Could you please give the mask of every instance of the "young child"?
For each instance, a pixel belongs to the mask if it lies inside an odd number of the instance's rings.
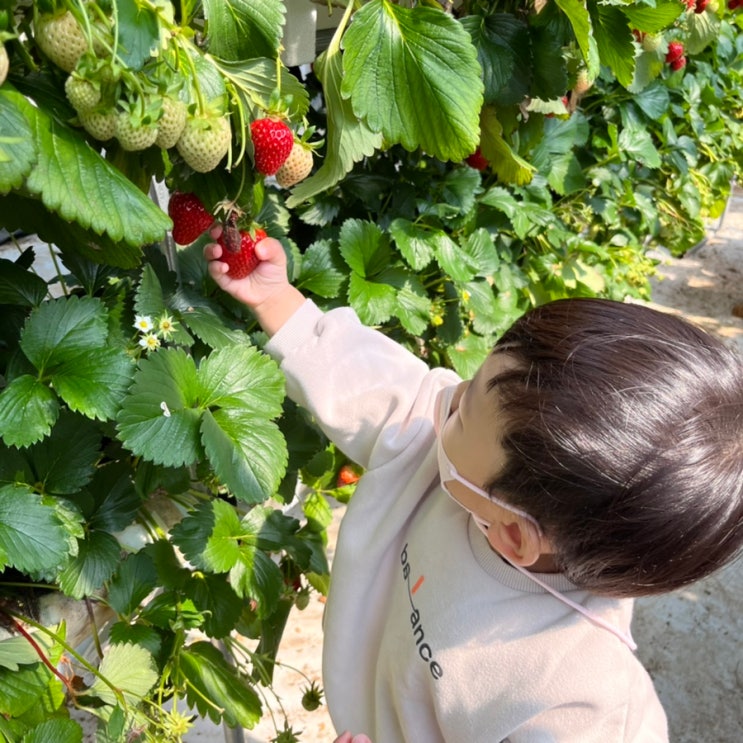
[[[471,381],[462,381],[450,370],[432,369],[388,338],[362,325],[350,308],[323,313],[286,280],[286,257],[279,242],[269,238],[258,243],[259,267],[241,282],[228,279],[218,244],[206,246],[210,273],[221,288],[248,306],[271,338],[265,350],[282,364],[289,396],[312,413],[332,441],[366,469],[340,527],[324,623],[323,684],[335,730],[367,734],[374,743],[654,742],[667,740],[666,718],[648,675],[635,656],[630,631],[632,597],[669,591],[705,576],[733,558],[743,545],[743,367],[735,355],[709,336],[678,318],[638,305],[591,299],[561,300],[530,311],[505,334]]]

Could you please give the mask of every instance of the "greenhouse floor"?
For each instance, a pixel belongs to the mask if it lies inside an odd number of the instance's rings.
[[[633,634],[639,646],[638,655],[653,678],[668,715],[672,743],[739,743],[743,738],[743,644],[743,562],[739,561],[719,574],[686,589],[666,596],[637,601]],[[737,189],[721,222],[712,226],[706,241],[679,260],[663,254],[658,278],[654,280],[653,306],[686,316],[743,352],[743,191]],[[302,689],[311,681],[320,682],[322,602],[314,596],[308,608],[291,616],[279,657],[282,667],[277,670],[275,688],[290,722],[306,743],[332,743],[335,736],[324,706],[312,713],[301,708]],[[201,719],[183,739],[189,743],[266,743],[277,734],[271,721],[266,719],[252,731],[229,731]],[[55,274],[47,250],[40,245],[37,251],[41,274],[47,277]],[[14,260],[19,252],[11,242],[0,245],[0,257]],[[330,533],[331,558],[334,539],[343,509],[338,507]],[[278,712],[278,700],[266,699],[267,706]],[[21,248],[32,243],[33,239],[23,238]],[[281,730],[280,715],[275,719]]]

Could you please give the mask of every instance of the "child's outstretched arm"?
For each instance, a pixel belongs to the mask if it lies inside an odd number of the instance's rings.
[[[255,251],[260,262],[252,273],[243,279],[235,280],[227,275],[229,266],[220,260],[223,248],[216,242],[208,244],[203,251],[208,263],[209,273],[221,289],[249,307],[265,332],[270,336],[274,335],[304,302],[305,298],[300,291],[289,283],[286,269],[287,259],[281,244],[273,238],[265,238],[256,244]],[[216,226],[211,233],[212,237],[218,238],[221,228]]]

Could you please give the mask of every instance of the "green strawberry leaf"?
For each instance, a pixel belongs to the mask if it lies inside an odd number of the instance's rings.
[[[367,325],[378,325],[388,321],[397,309],[397,293],[394,287],[388,284],[366,280],[356,272],[352,272],[350,276],[348,295],[348,300],[351,306],[355,310],[362,322]]]
[[[374,131],[381,132],[387,141],[402,144],[409,152],[421,147],[431,156],[444,160],[461,160],[475,150],[479,142],[479,114],[483,101],[483,86],[476,51],[468,34],[459,22],[440,9],[420,6],[411,9],[392,4],[389,0],[372,0],[358,11],[344,37],[344,72],[342,94],[351,99],[354,112]]]
[[[130,555],[121,563],[107,586],[107,601],[118,614],[125,616],[130,616],[140,604],[158,584],[156,571],[151,555],[141,551]]]
[[[97,264],[104,262],[109,266],[129,269],[139,265],[142,258],[142,249],[112,239],[106,235],[98,235],[73,222],[69,222],[47,209],[37,197],[27,198],[16,193],[11,193],[0,199],[0,223],[9,231],[20,230],[28,234],[37,234],[43,240],[58,247],[61,251],[65,262],[81,257]]]
[[[206,455],[220,479],[229,485],[236,497],[252,502],[262,501],[274,492],[283,475],[287,460],[286,445],[277,427],[269,420],[282,414],[283,380],[275,363],[255,348],[241,343],[215,351],[196,369],[193,359],[180,350],[162,349],[141,362],[129,394],[124,401],[118,422],[121,439],[133,452],[155,463],[173,466],[191,465]]]
[[[133,522],[141,503],[141,499],[132,481],[130,467],[126,460],[97,467],[92,481],[83,493],[92,505],[92,512],[89,516],[88,525],[91,529],[95,528],[113,533],[122,530]],[[149,463],[139,463],[136,474],[141,475]],[[154,492],[154,488],[143,492]]]
[[[634,4],[622,5],[621,10],[628,17],[631,27],[647,33],[653,34],[662,31],[671,25],[681,14],[686,12],[685,3],[680,3],[676,0],[656,0],[652,5]],[[703,14],[694,14],[701,18]],[[689,16],[688,21],[694,22]]]
[[[453,368],[462,378],[469,379],[477,372],[483,361],[492,350],[495,338],[479,336],[473,333],[469,333],[447,349],[447,355]]]
[[[33,311],[24,329],[20,345],[28,359],[43,375],[54,364],[52,360],[55,355],[66,354],[102,347],[106,342],[108,333],[106,308],[99,300],[88,297],[73,297],[55,299],[45,303]]]
[[[83,730],[79,723],[71,719],[57,718],[48,719],[36,726],[24,735],[23,739],[23,743],[82,743],[83,739]]]
[[[409,266],[416,271],[420,271],[426,268],[434,258],[434,249],[435,237],[428,225],[412,222],[402,218],[396,218],[390,224],[389,231],[399,251]]]
[[[399,290],[396,297],[397,303],[395,314],[399,319],[405,330],[415,336],[421,336],[427,328],[430,322],[432,303],[425,290],[415,288],[408,283]]]
[[[84,138],[47,114],[43,109],[34,107],[17,93],[3,90],[0,96],[11,96],[11,100],[25,117],[31,128],[31,140],[37,152],[37,159],[26,180],[25,187],[31,194],[39,196],[47,209],[57,214],[65,221],[73,222],[100,235],[106,235],[114,241],[136,248],[146,243],[161,240],[171,225],[169,217],[128,179],[87,144]]]
[[[33,665],[39,662],[39,656],[27,639],[21,636],[8,636],[0,640],[0,668],[14,671],[18,670],[21,665]]]
[[[662,163],[660,154],[654,145],[652,136],[640,122],[628,121],[619,134],[618,145],[624,156],[633,160],[638,161],[648,168],[659,168]]]
[[[63,687],[44,664],[40,661],[32,665],[24,666],[18,670],[0,669],[0,716],[18,717],[35,707],[43,709],[45,713],[50,714],[61,707],[65,698]],[[52,665],[58,663],[62,655],[62,646],[52,645],[47,637],[41,633],[37,633],[35,639]],[[47,742],[56,743],[56,738]]]
[[[212,62],[222,75],[231,81],[249,109],[257,108],[267,110],[270,105],[272,96],[277,86],[276,63],[274,58],[262,58],[231,61],[219,58],[211,58]],[[309,95],[297,77],[282,67],[280,80],[282,99],[286,107],[286,113],[290,119],[299,119],[307,113],[309,106]]]
[[[288,455],[285,441],[276,423],[258,418],[252,413],[233,408],[213,411],[205,411],[202,426],[203,444],[210,462],[216,474],[237,499],[250,503],[259,503],[274,494],[277,490],[286,470]]]
[[[493,237],[487,229],[483,228],[479,228],[468,235],[462,245],[463,249],[470,255],[478,267],[476,276],[487,277],[491,276],[498,268],[500,261],[499,257],[493,243]]]
[[[468,298],[465,304],[472,318],[472,326],[476,332],[482,335],[493,335],[500,331],[499,310],[492,286],[487,280],[466,282],[461,288],[467,292]]]
[[[116,539],[109,533],[91,529],[78,544],[78,553],[65,567],[61,572],[58,579],[60,587],[66,595],[79,599],[93,594],[100,589],[103,585],[113,574],[120,562],[120,546]]]
[[[149,6],[134,0],[116,0],[117,14],[117,54],[122,63],[133,71],[140,71],[144,65],[157,49],[160,41],[160,31],[156,5]]]
[[[90,421],[63,409],[49,436],[29,449],[27,456],[32,465],[36,483],[40,483],[45,493],[59,495],[76,493],[90,482],[96,470],[96,465],[100,456],[101,432]]]
[[[686,39],[686,54],[692,56],[700,54],[719,37],[721,23],[719,17],[715,14],[711,12],[693,13],[688,15],[687,25],[688,33]]]
[[[7,446],[28,447],[48,435],[59,414],[59,401],[53,391],[45,384],[38,379],[29,375],[23,375],[12,380],[0,394],[0,437]]]
[[[386,236],[379,226],[371,222],[355,219],[348,219],[342,225],[339,237],[341,254],[350,268],[362,277],[374,276],[388,266],[390,258],[390,248]]]
[[[343,61],[339,46],[339,38],[334,37],[329,47],[315,62],[315,72],[322,85],[326,103],[327,116],[326,153],[323,163],[317,171],[294,188],[285,204],[290,209],[335,185],[352,169],[354,164],[371,155],[382,146],[383,138],[381,133],[372,131],[366,123],[355,114],[350,100],[342,95],[341,88],[343,77]]]
[[[230,572],[230,582],[237,594],[244,598],[252,598],[256,603],[256,613],[259,618],[263,618],[272,612],[278,602],[283,586],[283,578],[279,568],[270,555],[249,544],[244,544],[241,550],[240,559]]]
[[[598,46],[601,62],[612,70],[618,81],[623,87],[628,87],[633,83],[635,64],[633,39],[628,18],[619,8],[606,5],[591,6],[591,14],[593,25],[594,37]]]
[[[207,636],[217,638],[225,637],[235,628],[244,607],[244,600],[238,596],[229,583],[226,575],[215,575],[195,574],[192,580],[187,583],[183,592],[192,600],[197,610],[203,613],[205,618],[202,628]]]
[[[16,95],[9,85],[4,85],[0,95],[0,194],[6,194],[12,190],[20,188],[36,160],[36,151],[33,144],[32,131],[28,120],[18,108]]]
[[[533,64],[531,56],[531,40],[526,22],[507,13],[496,13],[487,15],[470,15],[459,20],[470,35],[477,50],[478,60],[482,69],[484,88],[484,102],[505,105],[520,103],[529,92],[531,73]]]
[[[221,315],[210,306],[205,305],[201,306],[191,306],[179,313],[179,317],[183,325],[200,340],[213,349],[219,349],[233,346],[237,344],[244,344],[248,341],[243,331],[230,328]]]
[[[179,654],[180,671],[187,683],[187,699],[190,705],[196,708],[201,716],[208,717],[215,723],[225,722],[228,726],[252,729],[260,719],[262,711],[260,698],[234,665],[230,664],[219,650],[207,641],[200,641],[183,648]]]
[[[479,272],[479,267],[473,257],[469,255],[453,240],[449,234],[442,230],[433,230],[431,236],[431,241],[437,263],[446,274],[455,281],[467,281],[473,278]]]
[[[118,429],[121,440],[132,452],[155,463],[175,467],[194,464],[201,458],[203,451],[199,439],[199,428],[201,417],[199,397],[201,390],[194,360],[180,349],[161,349],[140,362],[130,391],[123,403],[118,419]]]
[[[20,344],[27,358],[39,371],[40,375],[48,377],[57,393],[71,408],[92,418],[107,419],[113,418],[130,382],[131,362],[122,350],[105,346],[108,335],[108,317],[106,309],[99,299],[72,296],[45,302],[32,312],[23,331]]]
[[[284,392],[284,384],[283,377],[276,362],[253,346],[241,345],[215,351],[202,361],[199,371],[203,392],[203,406],[210,409],[221,408],[258,417],[273,418],[281,415]]]
[[[576,39],[586,64],[589,75],[593,78],[598,75],[600,62],[597,44],[592,32],[592,20],[585,2],[581,0],[556,0],[557,7],[564,13],[571,25]]]
[[[126,703],[134,705],[138,704],[156,682],[159,676],[152,655],[142,647],[130,644],[109,646],[101,662],[98,670],[99,674],[88,691],[108,705],[116,706],[121,695]],[[110,687],[116,688],[117,692]]]
[[[44,503],[40,497],[22,486],[6,485],[0,488],[0,569],[9,565],[23,572],[34,573],[45,572],[56,568],[68,552],[67,536],[54,506]]]
[[[482,153],[491,165],[492,170],[498,175],[501,182],[518,185],[524,185],[530,182],[537,169],[513,151],[503,137],[503,128],[493,107],[488,106],[483,109],[481,117],[482,137],[480,144]]]
[[[0,304],[17,305],[25,307],[34,307],[42,303],[46,298],[48,288],[46,282],[36,274],[26,270],[18,264],[6,259],[0,259]]]
[[[300,290],[313,293],[318,296],[331,299],[337,297],[346,278],[346,273],[338,265],[331,242],[326,240],[320,240],[312,243],[303,254],[299,275],[294,283]]]
[[[171,540],[182,552],[188,561],[198,569],[218,573],[227,573],[236,564],[240,556],[240,542],[247,536],[235,508],[223,500],[213,500],[200,505],[181,520],[171,531]]]
[[[231,60],[244,60],[260,56],[274,60],[282,37],[285,9],[284,4],[270,0],[230,0],[229,4],[218,0],[203,0],[204,14],[208,23],[208,36],[210,52],[216,56]]]

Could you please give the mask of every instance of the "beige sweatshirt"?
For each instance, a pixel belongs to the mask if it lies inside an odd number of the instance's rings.
[[[450,370],[432,369],[382,334],[361,325],[353,311],[343,308],[324,314],[309,300],[271,340],[265,349],[281,363],[290,397],[314,414],[325,432],[348,456],[367,468],[349,505],[339,532],[324,623],[323,679],[329,711],[336,729],[368,734],[375,743],[524,743],[528,742],[603,743],[668,741],[666,719],[648,674],[628,647],[509,566],[492,550],[471,519],[439,486],[434,425],[436,402],[460,379]],[[541,574],[539,578],[629,634],[632,601],[601,598],[577,589],[564,576]]]

